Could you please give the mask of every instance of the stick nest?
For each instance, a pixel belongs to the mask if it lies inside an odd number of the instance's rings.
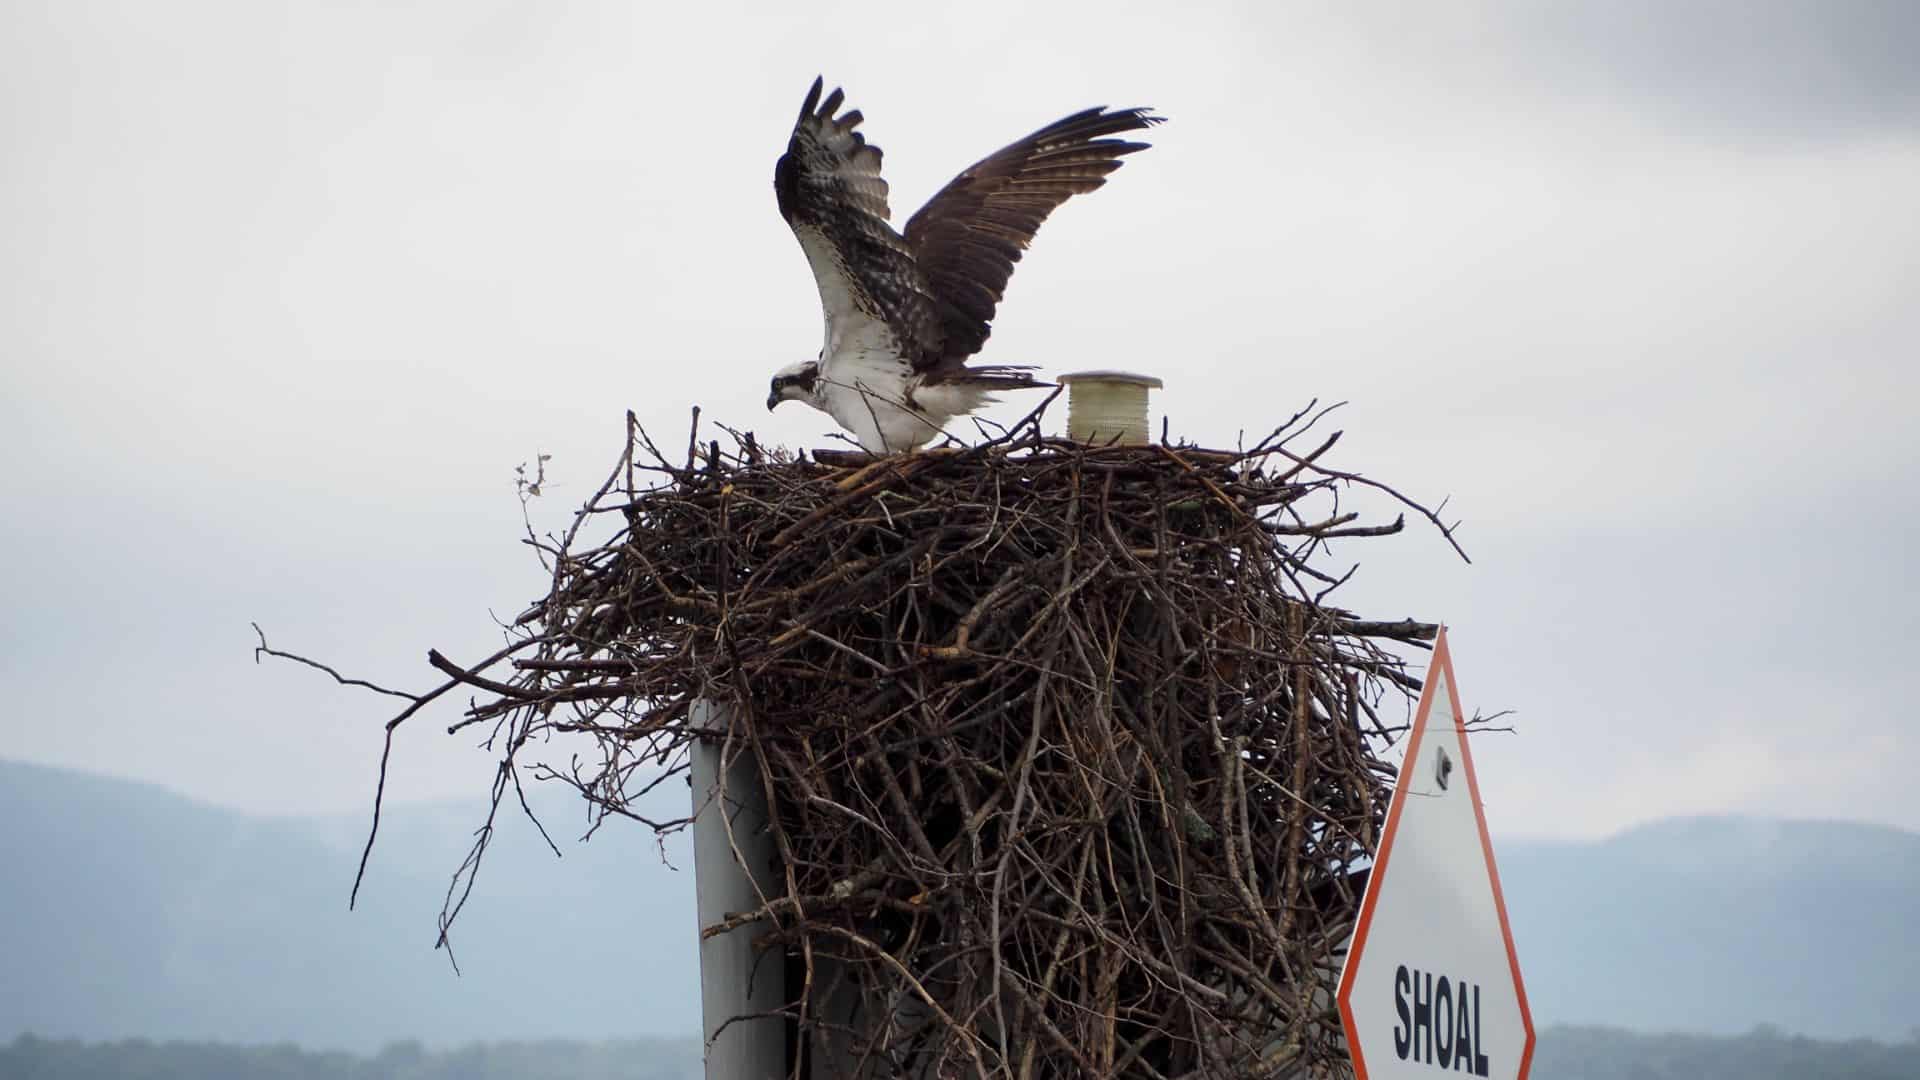
[[[637,794],[687,769],[690,743],[705,736],[755,763],[781,859],[763,904],[704,932],[766,932],[766,946],[788,949],[806,984],[786,1013],[834,1076],[1227,1077],[1340,1074],[1349,1069],[1330,992],[1358,903],[1356,870],[1375,848],[1394,772],[1378,755],[1391,735],[1376,713],[1386,692],[1418,686],[1380,640],[1427,641],[1430,624],[1364,621],[1326,602],[1338,581],[1315,565],[1328,541],[1393,534],[1402,521],[1367,526],[1339,508],[1342,491],[1370,482],[1319,463],[1338,436],[1311,444],[1305,412],[1250,449],[1087,448],[1040,435],[1037,415],[988,444],[878,459],[818,451],[812,460],[764,451],[739,433],[667,457],[630,421],[627,454],[563,539],[537,540],[553,569],[552,592],[517,620],[508,648],[475,669],[432,656],[453,683],[484,691],[462,723],[495,722],[510,764],[527,742],[565,732],[593,739],[597,760],[556,772],[603,808],[670,831],[687,823],[642,818]],[[724,726],[706,730],[704,699]]]

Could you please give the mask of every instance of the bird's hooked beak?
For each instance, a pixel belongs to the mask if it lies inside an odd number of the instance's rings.
[[[770,393],[767,399],[766,405],[769,412],[773,411],[784,399],[777,390]]]

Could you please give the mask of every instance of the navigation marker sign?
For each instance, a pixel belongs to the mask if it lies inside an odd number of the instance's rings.
[[[1437,1073],[1524,1080],[1529,1069],[1535,1036],[1488,835],[1444,629],[1440,632],[1336,996],[1358,1080],[1434,1077]]]

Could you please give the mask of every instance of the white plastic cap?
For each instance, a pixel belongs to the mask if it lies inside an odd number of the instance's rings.
[[[1060,376],[1057,381],[1069,389],[1068,435],[1076,442],[1098,445],[1144,445],[1149,441],[1148,414],[1150,391],[1164,385],[1160,378],[1115,370],[1094,370]]]

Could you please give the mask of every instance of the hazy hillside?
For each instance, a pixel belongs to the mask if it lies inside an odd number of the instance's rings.
[[[1920,834],[1856,824],[1701,818],[1668,820],[1631,830],[1595,844],[1519,844],[1500,846],[1501,869],[1516,940],[1536,1018],[1548,1023],[1601,1023],[1637,1029],[1736,1033],[1766,1022],[1800,1034],[1834,1038],[1866,1036],[1903,1041],[1919,1024],[1910,997],[1912,969],[1920,947]]]
[[[393,1040],[418,1038],[439,1045],[485,1039],[699,1034],[690,853],[669,849],[681,871],[662,866],[656,846],[636,829],[612,829],[585,845],[570,841],[583,830],[572,801],[560,800],[547,824],[566,856],[556,860],[518,814],[505,821],[476,893],[454,932],[461,977],[433,947],[442,896],[485,808],[390,807],[357,912],[345,906],[365,824],[361,819],[283,819],[252,817],[202,806],[155,787],[0,761],[0,928],[7,973],[0,980],[0,1040],[22,1032],[93,1039],[146,1036],[373,1050]]]
[[[668,848],[678,870],[662,866],[655,845],[635,827],[611,827],[587,845],[570,842],[582,823],[563,795],[548,822],[567,856],[557,861],[514,815],[455,934],[464,977],[431,948],[442,895],[483,807],[393,807],[357,913],[344,907],[364,823],[359,819],[268,819],[208,808],[150,786],[0,761],[0,956],[0,1041],[21,1033],[95,1040],[139,1036],[375,1051],[393,1040],[420,1039],[434,1047],[503,1039],[685,1037],[698,1033],[691,861],[684,844]],[[1728,820],[1665,821],[1595,844],[1499,844],[1510,909],[1537,1022],[1740,1033],[1768,1021],[1790,1032],[1905,1042],[1916,1023],[1899,990],[1920,948],[1920,836],[1868,826]]]

